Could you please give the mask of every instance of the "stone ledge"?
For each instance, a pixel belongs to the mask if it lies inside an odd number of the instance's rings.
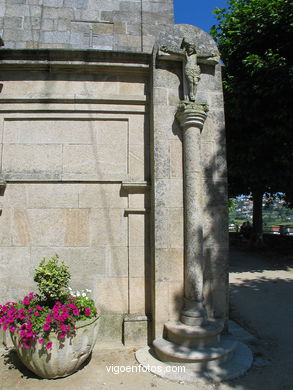
[[[121,185],[121,188],[129,193],[143,193],[151,188],[149,183],[145,181],[139,182],[129,182],[123,181]]]
[[[150,212],[150,210],[149,209],[141,208],[142,209],[136,208],[128,208],[126,209],[125,210],[125,215],[132,214],[145,214]]]
[[[53,103],[92,104],[103,104],[107,103],[114,104],[128,104],[137,105],[139,104],[144,105],[148,102],[146,96],[138,95],[104,95],[103,98],[85,98],[80,95],[76,95],[72,98],[60,97],[56,96],[56,94],[50,96],[49,94],[45,96],[36,96],[17,98],[0,98],[0,104],[9,103],[13,104],[18,103],[42,103],[40,104],[49,103]],[[74,108],[70,110],[76,112]]]

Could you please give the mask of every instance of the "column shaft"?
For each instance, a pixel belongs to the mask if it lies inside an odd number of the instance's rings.
[[[184,306],[181,315],[181,322],[185,324],[194,326],[201,325],[206,322],[206,313],[203,302],[203,243],[202,220],[202,213],[201,156],[200,138],[202,129],[206,116],[204,105],[190,102],[184,102],[179,108],[176,116],[180,123],[183,129],[183,162],[184,184]]]
[[[188,127],[183,130],[183,152],[184,174],[184,229],[185,251],[185,267],[184,272],[185,284],[184,289],[186,299],[193,301],[202,302],[203,278],[202,247],[202,228],[201,207],[202,203],[201,194],[201,171],[200,142],[200,129],[197,127]]]

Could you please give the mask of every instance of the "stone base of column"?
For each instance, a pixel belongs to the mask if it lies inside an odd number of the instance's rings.
[[[203,325],[206,323],[207,319],[207,314],[203,302],[198,302],[189,300],[186,298],[184,298],[184,307],[181,313],[180,319],[183,324],[192,326],[196,326]]]
[[[186,325],[181,322],[167,322],[164,327],[164,338],[158,338],[153,342],[153,346],[139,350],[136,354],[137,359],[143,366],[147,366],[150,371],[158,375],[172,380],[179,381],[196,382],[201,380],[218,382],[222,380],[235,378],[243,374],[250,368],[253,358],[250,349],[245,345],[229,335],[222,335],[223,327],[223,322],[206,320],[205,324],[198,326],[192,326]],[[178,366],[175,370],[170,370],[170,366]]]

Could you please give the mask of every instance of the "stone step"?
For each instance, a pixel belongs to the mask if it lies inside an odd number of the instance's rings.
[[[158,338],[153,341],[154,350],[159,360],[163,362],[191,363],[206,362],[216,360],[226,361],[230,355],[236,347],[238,342],[233,338],[223,338],[217,345],[213,347],[199,348],[188,347],[180,345],[162,338]]]
[[[199,383],[204,383],[206,388],[207,380],[218,382],[223,380],[234,379],[244,374],[251,366],[253,359],[251,351],[245,344],[238,342],[234,350],[227,359],[214,360],[208,361],[203,364],[200,362],[195,363],[165,362],[158,360],[153,349],[154,348],[146,347],[136,352],[136,357],[138,362],[155,374],[167,379],[174,381],[178,381],[195,383],[194,389],[202,388]],[[221,338],[232,340],[233,336],[224,336]],[[170,366],[174,365],[177,366],[177,370],[170,370]]]
[[[200,348],[211,346],[216,346],[220,341],[220,334],[223,329],[223,321],[209,321],[202,326],[192,326],[186,325],[179,321],[173,322],[170,321],[165,324],[164,331],[164,337],[168,340],[180,345],[187,347],[191,347]]]

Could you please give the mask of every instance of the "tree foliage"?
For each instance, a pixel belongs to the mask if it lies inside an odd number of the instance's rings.
[[[228,8],[214,10],[218,23],[212,28],[211,33],[218,45],[224,65],[223,80],[226,118],[227,150],[229,189],[230,196],[243,193],[285,192],[289,195],[293,194],[293,156],[292,89],[292,78],[293,74],[292,63],[293,20],[291,0],[228,0]]]

